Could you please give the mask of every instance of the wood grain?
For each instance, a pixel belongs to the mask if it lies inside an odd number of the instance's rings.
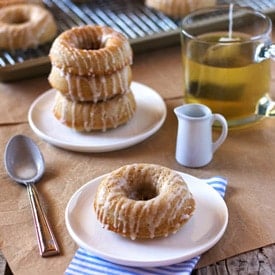
[[[4,258],[4,257],[0,251],[0,275],[4,275],[5,273],[6,266],[6,262]]]
[[[231,274],[248,275],[246,274],[255,275],[270,275],[275,274],[275,244],[269,246],[238,255],[228,259],[221,261],[217,263],[194,271],[191,275],[224,275]]]

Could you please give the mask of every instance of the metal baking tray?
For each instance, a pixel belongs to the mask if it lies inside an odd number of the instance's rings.
[[[90,24],[107,25],[125,34],[129,39],[133,49],[134,53],[174,45],[179,43],[179,21],[173,19],[160,12],[150,9],[144,5],[144,0],[118,0],[114,1],[110,0],[77,1],[65,0],[44,0],[45,6],[51,11],[55,18],[58,26],[59,33],[76,26]],[[48,55],[51,44],[49,43],[33,49],[24,50],[17,50],[12,52],[0,50],[0,81],[5,82],[18,80],[50,73],[50,63]],[[248,6],[261,11],[267,14],[273,19],[275,18],[275,0],[237,0],[235,2],[242,6]],[[229,3],[231,0],[219,0],[219,4]]]

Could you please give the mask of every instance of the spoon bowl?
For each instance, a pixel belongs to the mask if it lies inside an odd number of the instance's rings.
[[[8,174],[14,181],[27,187],[27,191],[29,196],[36,232],[40,254],[42,257],[46,257],[60,254],[59,248],[44,211],[40,203],[38,194],[34,184],[40,180],[44,173],[45,169],[45,164],[43,156],[38,147],[29,137],[22,135],[16,135],[10,139],[6,146],[4,157],[5,167]]]
[[[17,135],[10,139],[6,147],[5,156],[5,164],[8,175],[15,181],[22,184],[26,185],[30,183],[35,183],[39,181],[43,175],[45,170],[45,164],[43,156],[40,151],[36,144],[29,138],[25,136],[21,135]]]

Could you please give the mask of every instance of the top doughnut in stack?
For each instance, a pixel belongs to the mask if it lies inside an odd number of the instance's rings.
[[[103,26],[95,26],[87,25],[73,28],[64,32],[55,39],[50,51],[50,57],[52,68],[49,77],[49,81],[52,87],[58,91],[56,98],[53,112],[56,118],[66,125],[78,131],[84,131],[89,132],[93,130],[100,130],[104,131],[110,128],[115,128],[120,125],[126,123],[134,114],[136,107],[134,96],[130,90],[130,86],[132,78],[131,66],[133,57],[131,47],[128,40],[125,36],[109,27]]]

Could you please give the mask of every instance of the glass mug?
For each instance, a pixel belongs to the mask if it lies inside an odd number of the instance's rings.
[[[244,8],[231,4],[224,6],[218,6],[211,8],[198,10],[184,17],[181,23],[181,44],[183,61],[185,101],[187,103],[199,103],[207,105],[213,112],[222,114],[227,120],[229,126],[236,126],[246,124],[257,120],[264,115],[269,116],[275,115],[274,102],[268,97],[271,81],[271,60],[275,55],[275,47],[271,42],[271,37],[272,23],[269,17],[261,13],[249,8]]]

